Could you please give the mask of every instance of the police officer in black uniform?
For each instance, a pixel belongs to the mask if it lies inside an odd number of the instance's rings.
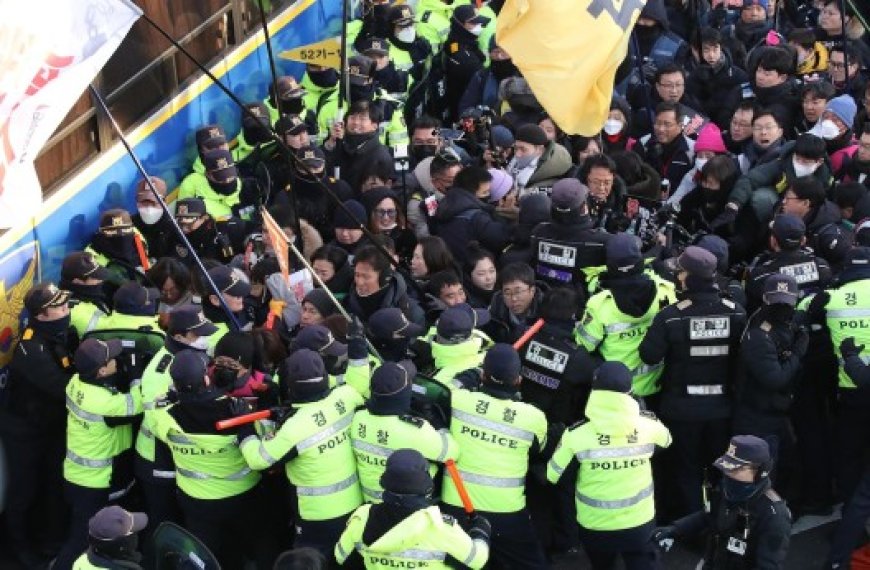
[[[232,259],[235,253],[243,251],[243,241],[246,234],[246,227],[243,221],[236,218],[230,218],[224,221],[216,221],[207,213],[205,202],[200,198],[187,198],[176,201],[175,218],[196,253],[203,259],[212,259],[226,263]],[[190,266],[194,264],[193,257],[181,240],[175,235],[174,245],[170,250],[170,254],[178,258],[185,264]]]
[[[674,437],[674,473],[681,497],[683,513],[700,510],[704,465],[708,465],[725,444],[730,433],[731,399],[732,383],[736,370],[739,340],[746,323],[746,313],[738,304],[721,297],[715,279],[717,261],[713,253],[696,246],[689,246],[678,259],[678,287],[681,291],[681,300],[668,306],[656,315],[639,348],[640,357],[648,366],[664,361],[664,370],[660,381],[662,390],[660,412]]]
[[[751,318],[741,340],[739,373],[734,418],[734,430],[738,433],[752,434],[765,439],[770,445],[772,454],[780,466],[777,479],[781,488],[794,463],[793,454],[796,441],[789,417],[802,360],[807,351],[809,340],[808,333],[795,324],[794,315],[800,288],[794,277],[777,273],[766,277],[762,306]]]
[[[585,291],[586,281],[582,269],[593,266],[603,266],[605,262],[605,246],[610,237],[605,231],[596,229],[588,213],[587,201],[589,189],[577,179],[569,178],[557,181],[553,186],[551,212],[552,222],[540,224],[532,233],[532,253],[535,257],[533,264],[539,279],[554,286],[574,286],[581,294]]]
[[[769,249],[758,256],[751,265],[746,285],[747,299],[747,309],[751,312],[762,306],[766,280],[770,275],[779,273],[792,276],[798,284],[800,298],[824,289],[830,281],[832,276],[831,268],[826,260],[815,255],[812,249],[806,247],[805,223],[795,215],[782,214],[774,219],[769,240]]]
[[[773,489],[769,478],[772,462],[768,446],[764,440],[750,435],[740,435],[732,437],[727,452],[713,464],[723,472],[722,484],[705,503],[705,509],[678,520],[674,525],[657,529],[652,540],[667,551],[675,538],[695,535],[705,529],[711,530],[702,567],[706,570],[723,570],[756,569],[775,570],[783,568],[790,540],[791,526],[791,515],[785,503]]]
[[[36,538],[40,530],[45,531],[49,542],[59,542],[66,530],[64,503],[62,492],[62,464],[66,448],[65,435],[66,418],[65,388],[73,373],[72,354],[68,347],[70,314],[67,302],[71,295],[48,281],[31,287],[24,297],[24,305],[30,317],[10,362],[8,383],[4,395],[0,391],[0,434],[5,448],[9,471],[5,514],[11,551],[25,567],[34,566],[43,561]]]

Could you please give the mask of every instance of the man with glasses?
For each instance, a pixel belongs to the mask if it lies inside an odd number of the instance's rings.
[[[409,196],[407,214],[408,223],[418,239],[430,235],[430,222],[437,212],[439,203],[453,184],[454,177],[462,168],[462,163],[459,155],[452,148],[438,148],[434,156],[423,158],[417,165],[406,181]],[[429,130],[428,136],[432,137],[432,130],[426,129],[414,129],[412,139],[421,141],[422,131]],[[419,142],[413,144],[423,144]]]
[[[694,143],[683,134],[683,125],[684,117],[682,113],[680,104],[671,102],[661,102],[656,108],[655,121],[653,127],[653,134],[644,136],[635,147],[635,151],[643,160],[657,171],[663,179],[668,180],[671,188],[677,188],[685,175],[693,166],[693,150]]]
[[[685,134],[689,135],[697,131],[707,120],[698,110],[702,107],[694,96],[686,92],[686,73],[682,67],[674,63],[670,63],[659,68],[655,75],[651,90],[649,83],[644,83],[629,91],[628,100],[635,112],[631,122],[634,136],[640,137],[651,132],[653,128],[650,122],[654,109],[648,108],[649,103],[654,107],[661,102],[667,102],[679,105],[681,114],[687,118],[685,125]]]
[[[781,118],[785,132],[792,132],[793,125],[801,110],[801,95],[799,86],[793,76],[795,65],[795,57],[789,48],[768,46],[760,52],[754,74],[750,79],[750,83],[740,85],[734,88],[726,99],[725,109],[736,109],[741,102],[752,101],[757,107],[771,109]]]
[[[507,265],[501,270],[500,275],[502,282],[501,290],[495,292],[490,305],[490,313],[497,326],[492,327],[492,337],[499,342],[515,342],[538,318],[543,295],[536,286],[535,272],[529,265],[519,262],[515,262]]]
[[[782,120],[773,110],[760,110],[753,116],[751,129],[752,135],[751,142],[747,143],[737,160],[740,167],[741,173],[745,174],[757,166],[768,163],[777,159],[782,155],[785,143],[783,136]]]

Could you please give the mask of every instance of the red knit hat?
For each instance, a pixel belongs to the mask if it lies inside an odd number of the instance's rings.
[[[702,151],[711,151],[720,154],[728,153],[727,152],[719,127],[712,122],[705,125],[700,131],[696,142],[694,148],[695,153]]]

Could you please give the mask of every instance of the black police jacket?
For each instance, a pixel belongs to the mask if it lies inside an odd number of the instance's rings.
[[[763,310],[752,317],[740,345],[740,362],[737,387],[736,408],[735,416],[754,412],[758,414],[774,416],[785,416],[791,407],[801,365],[801,356],[792,352],[796,331],[790,323],[778,322],[767,318]]]
[[[826,287],[832,278],[831,268],[826,260],[815,255],[810,248],[800,248],[792,250],[783,250],[776,252],[769,251],[761,254],[753,261],[746,284],[747,310],[752,312],[763,304],[764,281],[771,275],[780,273],[790,275],[797,281],[800,298],[820,291]]]
[[[592,374],[597,364],[584,348],[576,345],[572,337],[572,321],[555,322],[551,320],[522,347],[520,354],[522,361],[521,375],[523,380],[521,384],[522,400],[535,406],[545,413],[549,423],[558,423],[569,425],[581,419],[589,393]]]
[[[41,331],[38,324],[24,329],[9,366],[8,390],[0,414],[3,418],[0,422],[9,433],[53,435],[64,436],[66,421],[65,390],[68,382],[74,373],[73,356],[67,345],[67,336],[63,334],[53,334]]]
[[[701,511],[680,519],[674,523],[678,536],[692,536],[705,529],[711,530],[704,561],[704,570],[782,570],[790,543],[791,513],[782,498],[770,487],[769,480],[758,492],[745,502],[733,503],[725,500],[721,493],[715,490],[712,495],[710,512]]]
[[[575,285],[583,294],[586,288],[586,278],[582,271],[583,268],[605,265],[606,259],[605,255],[606,245],[612,235],[600,229],[596,229],[590,216],[584,214],[569,223],[546,222],[538,225],[532,232],[531,240],[532,264],[539,279],[553,286]]]
[[[746,324],[746,314],[743,308],[730,300],[721,298],[718,289],[712,288],[708,291],[689,293],[685,299],[666,307],[656,315],[639,348],[639,354],[644,363],[651,365],[664,361],[664,370],[660,380],[662,390],[661,415],[666,418],[685,421],[697,421],[729,418],[731,411],[732,380],[735,376],[740,337]]]

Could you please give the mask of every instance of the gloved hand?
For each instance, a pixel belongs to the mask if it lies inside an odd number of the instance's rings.
[[[800,327],[795,332],[793,340],[792,353],[798,356],[798,358],[803,358],[808,350],[809,338],[806,328]]]
[[[646,79],[650,81],[654,79],[657,71],[657,67],[654,61],[650,58],[644,58],[644,61],[641,67],[643,74]]]
[[[353,360],[358,360],[365,359],[368,353],[366,341],[364,333],[364,327],[358,316],[353,315],[347,329],[348,351],[348,359]]]
[[[848,337],[842,341],[839,347],[843,359],[846,359],[852,356],[858,356],[865,349],[865,345],[856,345],[855,338],[853,337]]]
[[[675,526],[672,525],[656,528],[652,535],[650,540],[663,552],[667,552],[674,546],[675,540],[677,537],[677,530]]]
[[[808,322],[821,324],[825,321],[826,315],[826,311],[825,307],[830,300],[830,294],[826,291],[821,291],[813,296],[806,309],[806,317]]]
[[[488,543],[489,543],[492,531],[490,522],[483,516],[479,514],[475,514],[471,520],[468,531],[468,535],[473,539],[481,539]]]
[[[272,298],[270,301],[270,311],[283,319],[285,325],[289,330],[294,328],[298,325],[301,318],[301,306],[294,293],[290,289],[287,283],[284,279],[282,273],[275,273],[267,277],[265,284]]]
[[[736,208],[729,205],[711,222],[710,227],[714,230],[731,226],[736,221],[739,210]]]

